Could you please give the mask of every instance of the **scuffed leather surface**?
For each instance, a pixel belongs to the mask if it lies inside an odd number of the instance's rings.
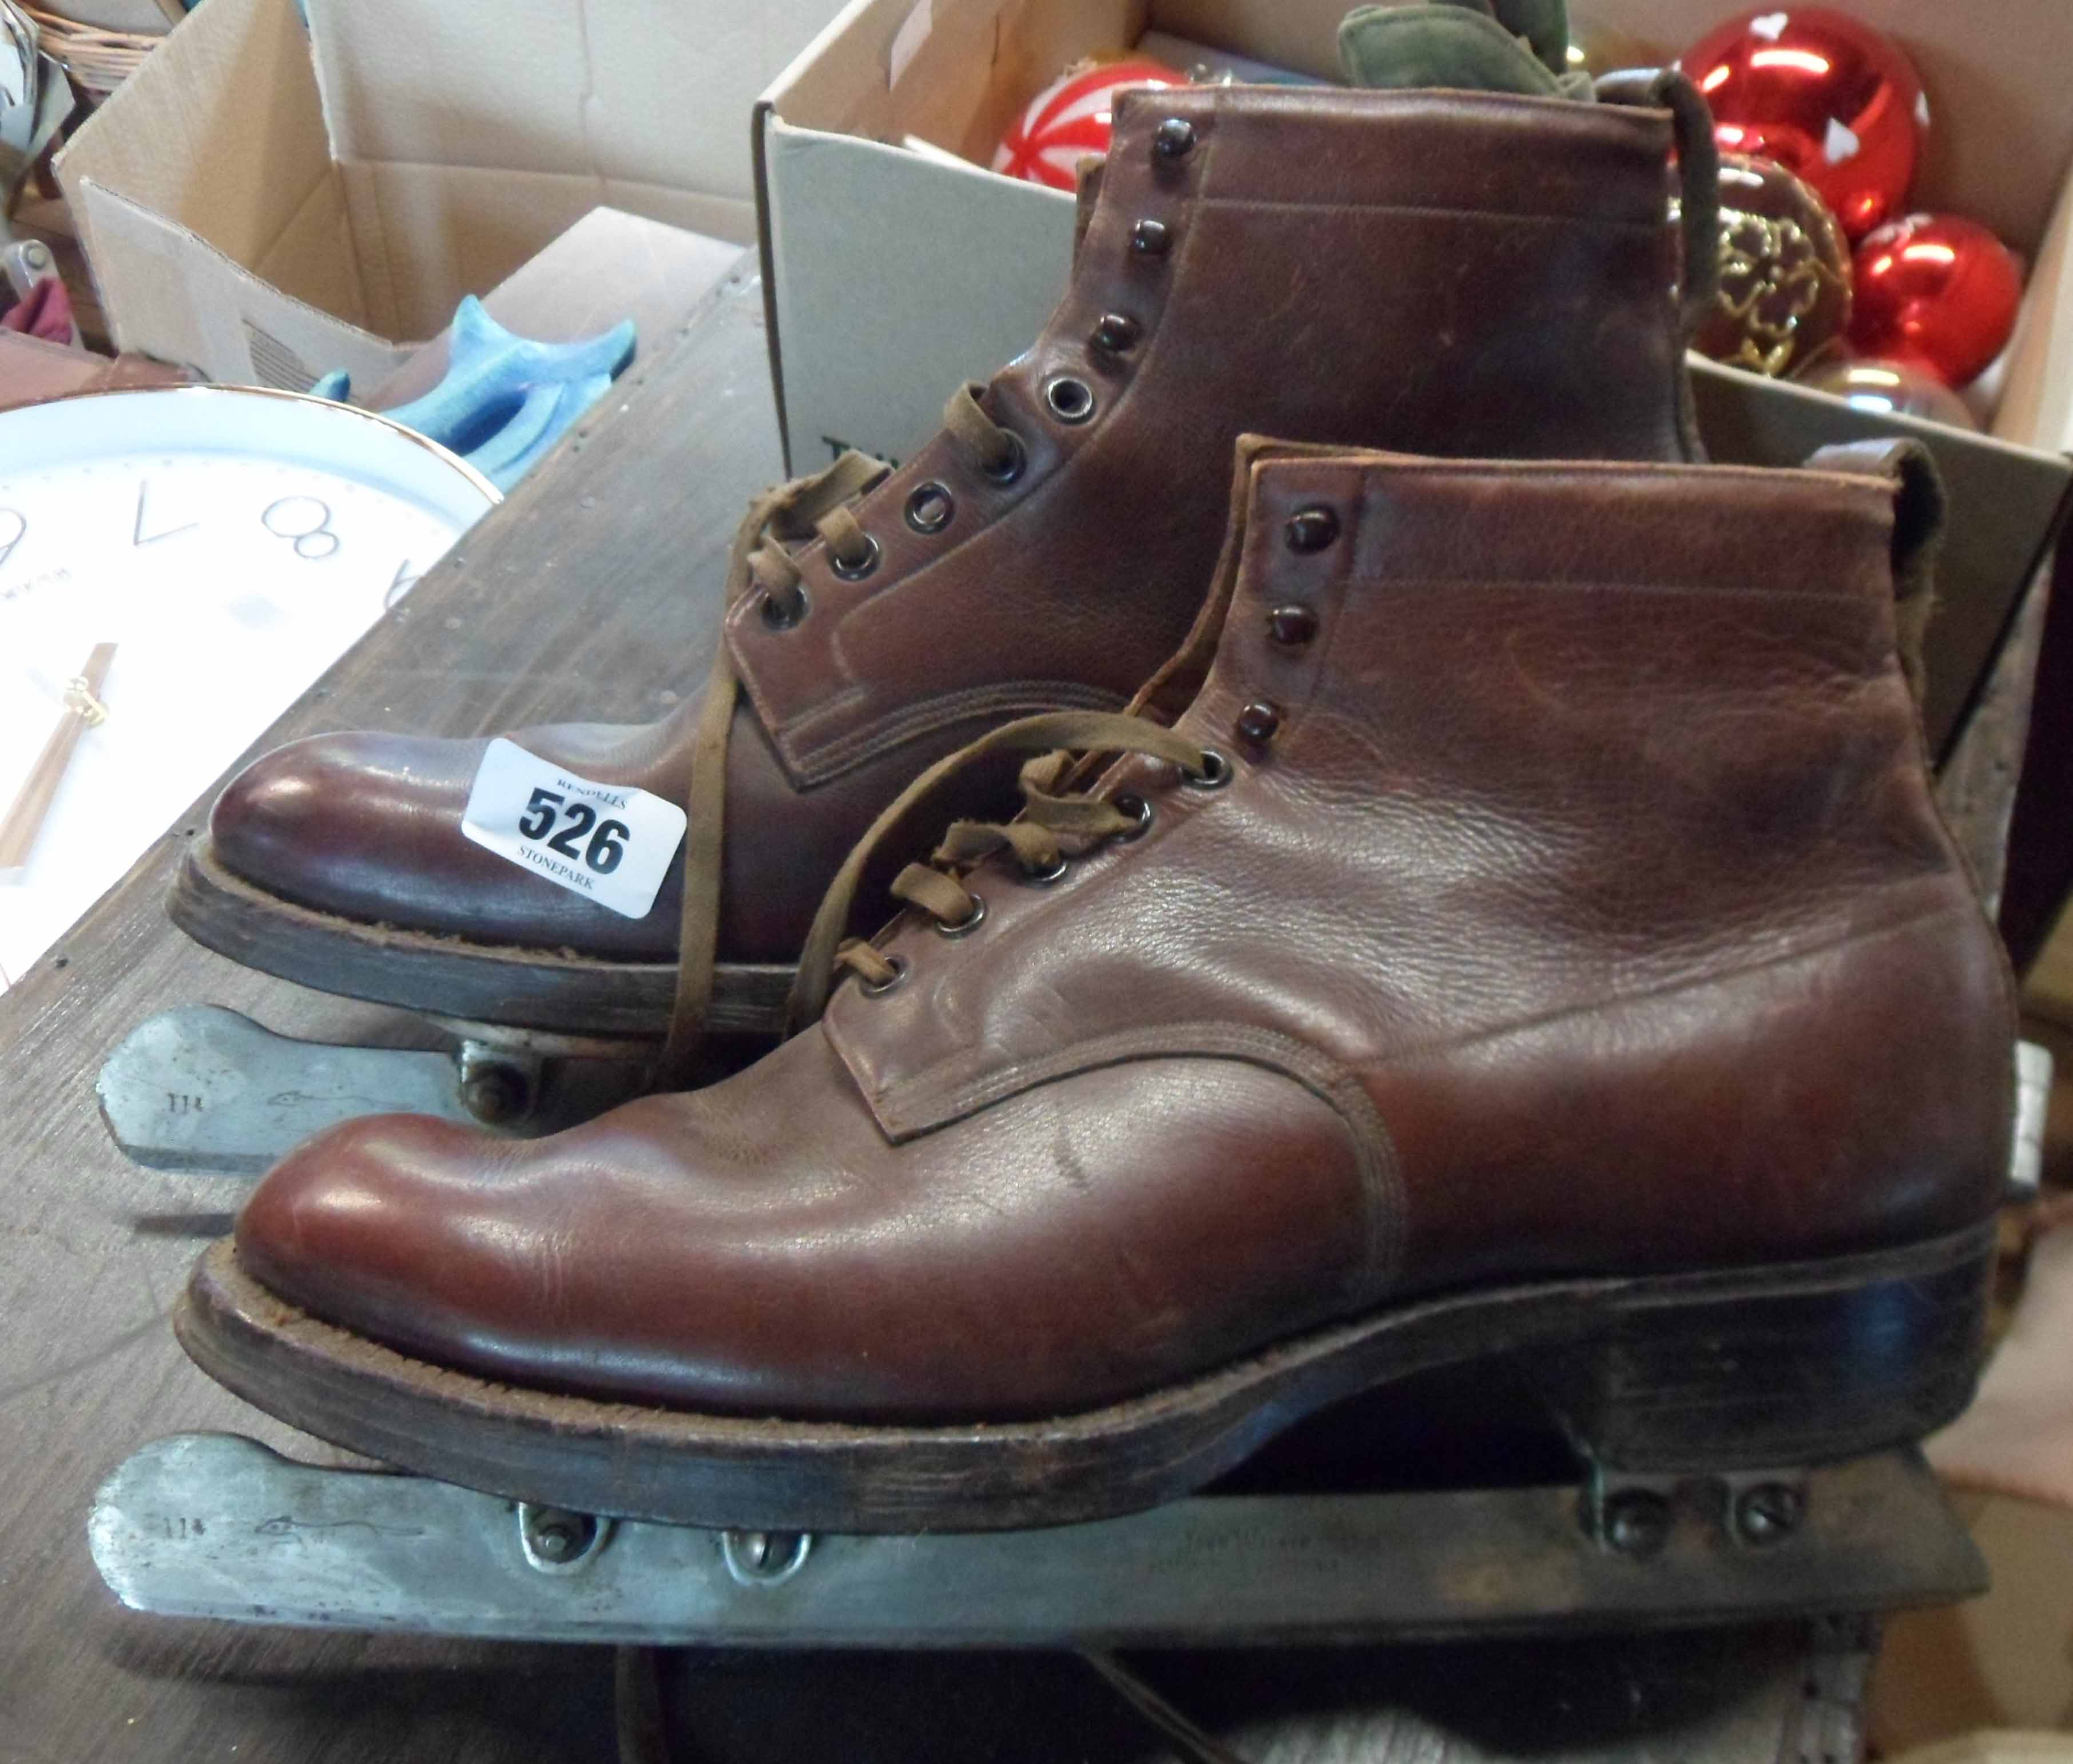
[[[298,1152],[260,1185],[238,1224],[240,1253],[262,1281],[320,1316],[439,1362],[533,1385],[760,1415],[953,1421],[1045,1415],[1155,1389],[1313,1325],[1415,1292],[1541,1275],[1701,1268],[1902,1243],[1984,1218],[1999,1200],[2010,1116],[2012,1002],[2000,953],[1930,798],[1918,723],[1894,653],[1889,486],[1843,475],[1696,468],[1453,464],[1296,456],[1257,460],[1225,638],[1185,727],[1238,762],[1225,789],[1196,791],[1137,761],[1113,776],[1155,802],[1152,831],[1088,856],[1044,888],[990,861],[971,876],[989,916],[954,942],[910,920],[884,940],[909,972],[880,998],[844,984],[821,1023],[748,1072],[692,1096],[650,1098],[530,1145],[396,1116],[346,1125]],[[1341,516],[1339,542],[1308,556],[1286,548],[1287,517],[1321,503]],[[1292,651],[1266,641],[1264,610],[1295,600],[1317,610],[1317,639]],[[1233,739],[1237,708],[1263,696],[1284,717],[1263,749]]]
[[[793,960],[824,886],[876,812],[921,770],[995,723],[1042,710],[1121,706],[1181,641],[1201,603],[1222,532],[1233,440],[1243,431],[1440,453],[1669,459],[1679,457],[1675,241],[1666,220],[1667,113],[1490,95],[1257,89],[1212,89],[1119,99],[1115,148],[1086,216],[1072,286],[1038,341],[996,380],[987,403],[1027,444],[1029,468],[1014,486],[992,485],[939,438],[859,509],[884,561],[863,582],[839,580],[818,545],[801,558],[811,612],[791,630],[769,629],[752,597],[735,610],[727,637],[756,713],[737,716],[730,752],[720,955],[729,961]],[[249,880],[306,907],[492,942],[654,960],[674,957],[681,884],[673,877],[645,919],[632,922],[467,843],[458,826],[481,743],[344,735],[298,744],[263,759],[224,794],[211,822],[218,859]],[[526,729],[513,739],[589,777],[685,800],[696,702],[652,727]],[[958,512],[942,534],[915,534],[900,513],[913,487],[933,479],[951,488]],[[1058,371],[1085,378],[1099,408],[1079,427],[1042,414],[1041,385]],[[1190,118],[1200,144],[1177,168],[1154,167],[1151,132],[1170,113]],[[1089,336],[1107,311],[1136,319],[1141,340],[1120,359],[1092,348]],[[1139,218],[1164,220],[1173,243],[1164,258],[1134,253],[1128,235]]]
[[[1890,487],[1880,479],[1721,468],[1350,464],[1292,458],[1259,464],[1237,589],[1207,686],[1177,727],[1234,757],[1239,776],[1221,792],[1190,790],[1153,762],[1127,762],[1108,785],[1146,794],[1158,817],[1144,840],[1104,850],[1041,890],[992,865],[973,878],[989,921],[954,957],[911,921],[884,944],[912,964],[907,983],[884,999],[840,988],[825,1020],[886,1131],[911,1136],[1074,1066],[1073,1045],[1218,1016],[1291,1035],[1366,1075],[1412,1188],[1412,1278],[1434,1285],[1503,1267],[1667,1267],[1874,1244],[1969,1223],[1992,1208],[2005,1165],[2012,1032],[2004,965],[1931,802],[1914,709],[1894,656]],[[1308,557],[1286,547],[1287,517],[1320,504],[1341,513],[1339,543]],[[1293,653],[1267,640],[1266,610],[1293,601],[1317,611],[1319,638]],[[1259,698],[1281,707],[1282,728],[1264,749],[1236,737],[1238,707]],[[1487,1227],[1498,1196],[1527,1229],[1494,1240]]]
[[[1337,1115],[1277,1074],[1221,1060],[1092,1072],[958,1124],[918,1157],[885,1141],[818,1031],[794,1038],[740,1080],[625,1106],[576,1131],[536,1142],[499,1144],[427,1117],[380,1116],[341,1127],[293,1153],[253,1193],[238,1222],[239,1254],[253,1274],[285,1297],[409,1351],[528,1384],[746,1412],[926,1420],[947,1416],[1038,1416],[1164,1382],[1245,1350],[1254,1316],[1321,1321],[1367,1282],[1368,1203]]]

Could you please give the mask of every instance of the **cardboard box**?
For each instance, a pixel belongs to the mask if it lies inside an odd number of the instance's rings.
[[[737,242],[752,237],[752,175],[742,128],[756,92],[834,10],[837,0],[766,0],[750,9],[722,0],[502,0],[493,6],[421,0],[309,0],[307,33],[293,0],[212,0],[190,14],[76,136],[56,162],[114,341],[225,381],[302,388],[328,368],[346,367],[362,385],[379,381],[447,323],[462,294],[484,292],[601,204]]]
[[[1932,752],[1940,760],[1948,753],[2026,587],[2050,567],[2051,550],[2073,497],[2073,463],[2067,456],[1929,422],[1869,412],[1791,382],[1774,381],[1695,357],[1690,361],[1700,433],[1711,457],[1725,461],[1782,466],[1796,465],[1824,444],[1892,435],[1914,435],[1933,451],[1949,495],[1950,519],[1937,567],[1937,609],[1925,641],[1928,665],[1922,715]]]
[[[625,319],[635,326],[637,360],[649,359],[675,336],[720,280],[738,267],[747,269],[748,253],[732,244],[606,207],[596,208],[481,298],[491,318],[521,336],[549,344],[591,338]],[[351,402],[373,411],[389,410],[433,390],[450,365],[451,327],[418,348],[394,374],[377,383],[355,382],[348,394]]]
[[[896,460],[934,432],[946,393],[962,379],[985,377],[1029,344],[1066,283],[1074,225],[1069,196],[997,176],[979,164],[1029,97],[1077,58],[1126,50],[1150,28],[1318,77],[1337,77],[1335,29],[1353,0],[854,0],[767,90],[755,111],[754,139],[772,370],[791,469],[810,471],[850,445]],[[1920,69],[1935,118],[1914,204],[1972,214],[2038,262],[2013,355],[1999,439],[1857,410],[1819,394],[1696,362],[1700,425],[1715,457],[1763,464],[1796,464],[1820,444],[1885,433],[1920,434],[1935,450],[1952,489],[1953,530],[1945,556],[1925,719],[1937,752],[1947,751],[2021,593],[2045,562],[2064,513],[2073,467],[2059,453],[2073,440],[2073,203],[2050,220],[2073,150],[2073,107],[2064,103],[2063,69],[2073,58],[2073,9],[2059,0],[2006,0],[1987,28],[1977,10],[1933,0],[1850,0],[1850,10],[1894,31]],[[1666,61],[1729,10],[1720,0],[1593,0],[1593,20],[1652,46]]]

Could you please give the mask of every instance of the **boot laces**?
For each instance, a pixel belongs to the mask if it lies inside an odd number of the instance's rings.
[[[724,637],[716,648],[703,709],[694,733],[683,861],[678,983],[667,1037],[651,1075],[664,1088],[678,1088],[690,1082],[696,1067],[716,969],[720,909],[721,843],[725,819],[727,757],[733,718],[742,693]],[[884,483],[892,468],[851,450],[822,472],[775,486],[752,501],[733,542],[726,587],[727,608],[760,596],[765,622],[777,630],[797,624],[807,611],[802,575],[793,549],[822,538],[837,573],[854,579],[868,574],[877,561],[878,546],[858,521],[853,506]],[[1016,434],[990,417],[979,402],[986,388],[975,381],[959,387],[948,401],[943,427],[951,442],[991,482],[1006,485],[1020,476],[1027,462],[1024,445]],[[833,938],[821,959],[818,996],[825,999]]]
[[[853,507],[890,476],[891,467],[851,450],[822,472],[783,483],[752,500],[737,538],[729,598],[760,593],[764,620],[775,629],[789,629],[807,610],[802,578],[793,548],[818,538],[825,542],[835,573],[853,580],[869,573],[877,561],[878,546],[857,518]],[[1011,482],[1020,472],[1024,450],[1014,432],[994,420],[978,402],[985,387],[972,381],[954,391],[946,407],[942,428],[978,470],[996,483]]]
[[[1229,780],[1232,765],[1223,755],[1144,717],[1123,713],[1072,711],[1028,717],[996,729],[929,769],[883,813],[851,853],[823,899],[802,954],[789,1013],[794,1030],[818,1014],[835,979],[846,970],[875,993],[888,990],[904,973],[904,964],[864,939],[844,938],[858,886],[880,844],[919,802],[978,763],[1002,752],[1031,752],[1019,779],[1026,808],[1011,822],[954,822],[928,863],[909,863],[891,885],[894,896],[927,917],[947,937],[975,930],[985,917],[984,901],[964,880],[974,865],[1004,853],[1026,881],[1056,882],[1075,858],[1112,840],[1135,839],[1149,827],[1153,810],[1144,798],[1127,791],[1105,796],[1063,787],[1087,770],[1087,756],[1138,754],[1173,765],[1185,783],[1210,789]]]

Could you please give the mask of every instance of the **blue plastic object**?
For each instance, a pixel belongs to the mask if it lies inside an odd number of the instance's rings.
[[[476,296],[468,295],[460,303],[451,327],[449,368],[438,385],[420,398],[380,414],[427,436],[465,459],[503,491],[511,489],[603,394],[634,357],[637,331],[629,319],[594,337],[558,344],[537,342],[515,336],[490,316]],[[342,370],[324,376],[311,389],[315,396],[344,402],[350,390],[349,377]]]

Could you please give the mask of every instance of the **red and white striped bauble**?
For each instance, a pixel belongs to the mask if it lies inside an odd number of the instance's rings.
[[[1085,157],[1106,155],[1111,138],[1113,96],[1120,89],[1131,87],[1172,87],[1188,84],[1184,76],[1150,60],[1132,59],[1100,64],[1069,72],[1041,92],[1008,132],[994,156],[991,169],[999,173],[1069,192],[1076,187],[1078,164]]]

